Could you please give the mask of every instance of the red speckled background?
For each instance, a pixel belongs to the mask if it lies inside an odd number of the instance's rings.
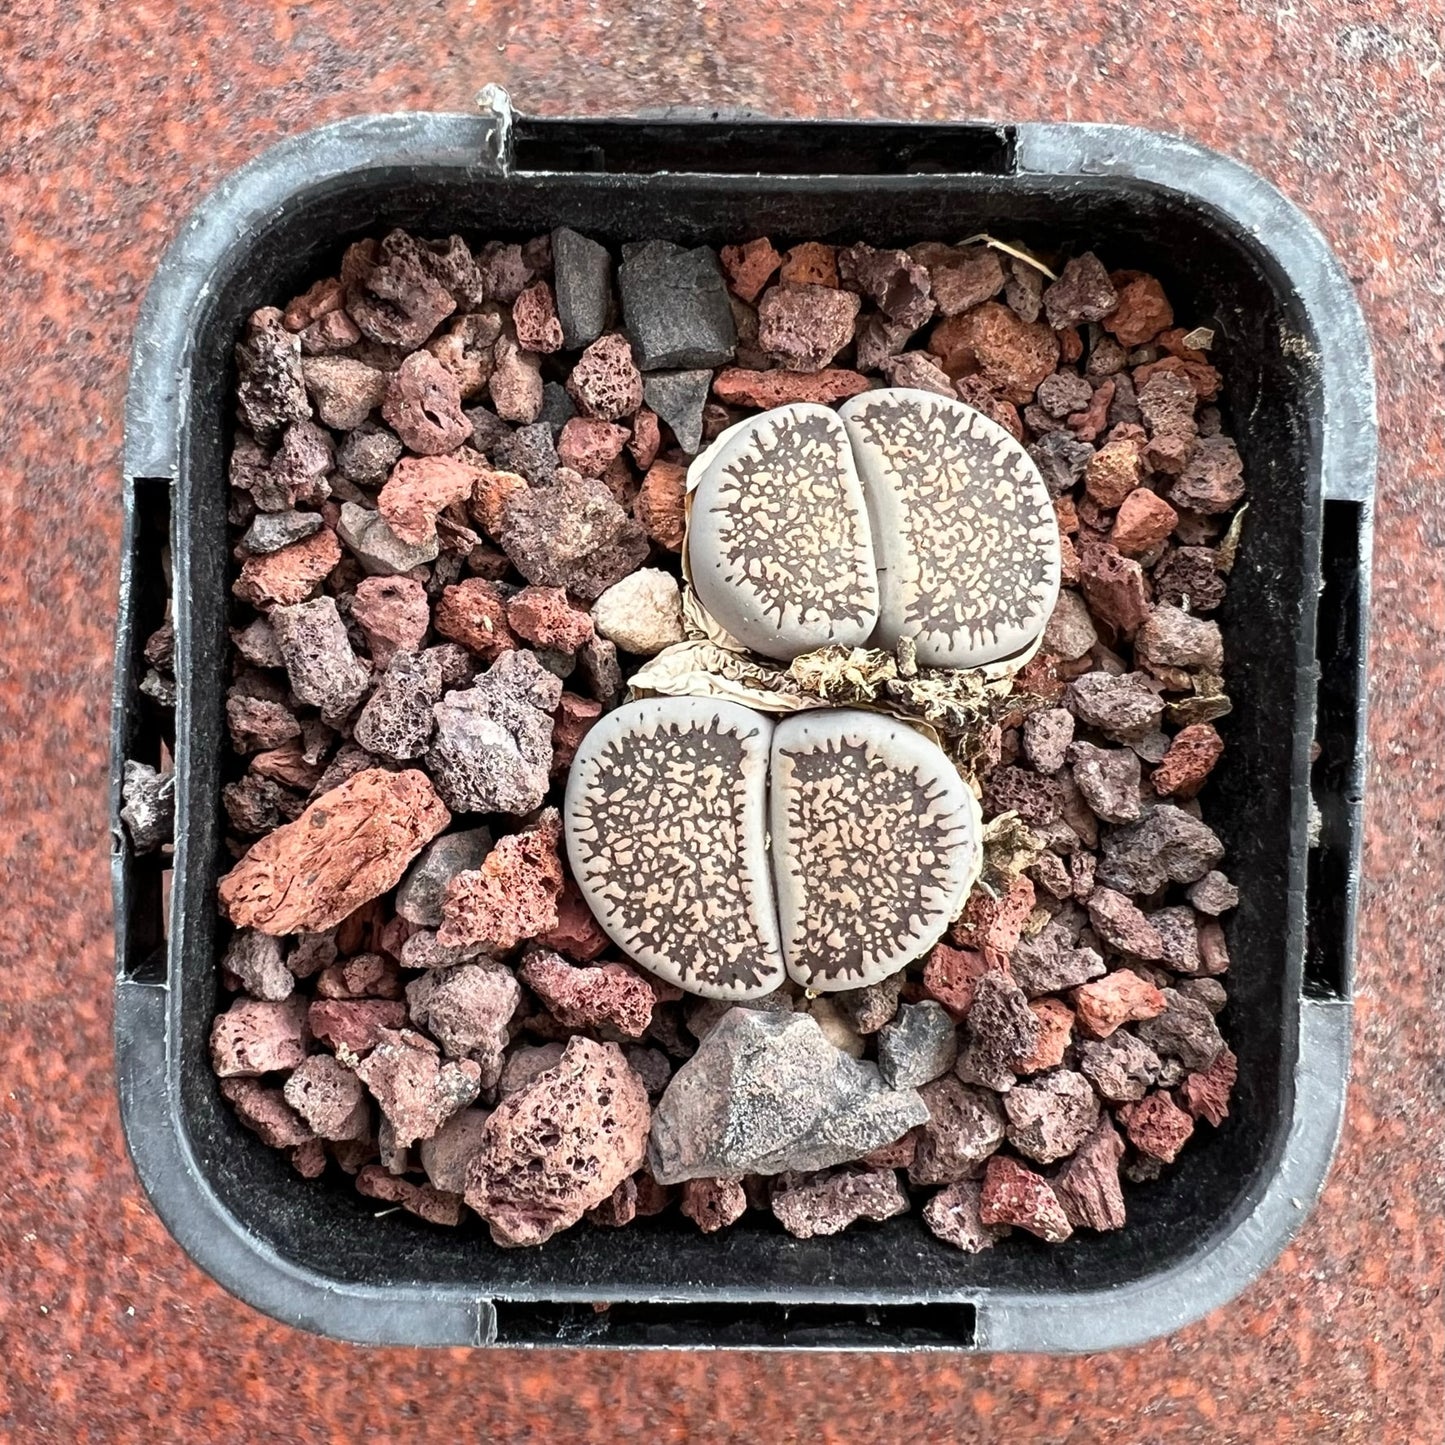
[[[1444,6],[1443,0],[1125,5],[778,0],[764,8],[669,0],[635,6],[567,0],[408,4],[6,0],[0,11],[0,879],[0,1440],[477,1439],[787,1439],[1433,1441],[1442,1439],[1445,1098],[1442,872],[1445,868],[1445,468],[1441,432],[1445,353]],[[1382,432],[1372,675],[1370,802],[1354,1075],[1342,1152],[1321,1206],[1279,1263],[1240,1301],[1165,1343],[1091,1358],[498,1354],[358,1350],[300,1335],[235,1303],[188,1264],[144,1201],[126,1160],[110,1078],[111,955],[105,781],[124,387],[130,328],[150,272],[196,195],[277,137],[347,114],[395,108],[465,109],[484,80],[505,84],[522,110],[603,113],[674,103],[746,105],[781,114],[1116,120],[1178,131],[1227,151],[1274,179],[1320,222],[1360,287],[1376,343]]]

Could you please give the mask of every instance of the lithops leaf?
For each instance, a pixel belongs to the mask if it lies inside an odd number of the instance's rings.
[[[688,483],[694,490],[687,545],[691,580],[701,603],[734,638],[760,655],[785,660],[826,645],[860,646],[868,640],[878,618],[879,589],[866,505],[844,427],[833,410],[802,402],[770,411],[732,427],[692,465]]]
[[[981,857],[981,824],[976,800],[942,750],[905,724],[880,714],[858,710],[825,710],[796,715],[776,723],[772,738],[770,819],[773,863],[783,952],[791,978],[819,992],[856,988],[879,981],[932,947],[961,908],[977,875]]]
[[[737,1000],[772,992],[783,978],[766,838],[765,805],[771,722],[756,712],[721,700],[661,697],[627,704],[607,715],[588,732],[571,767],[565,801],[567,855],[579,887],[605,931],[636,963],[696,995]]]
[[[840,408],[868,500],[871,529],[880,569],[880,616],[872,646],[892,648],[902,636],[915,639],[919,664],[936,667],[975,667],[1022,653],[1043,631],[1058,594],[1061,552],[1057,522],[1043,479],[1022,445],[998,424],[962,403],[927,392],[900,388],[865,392]]]

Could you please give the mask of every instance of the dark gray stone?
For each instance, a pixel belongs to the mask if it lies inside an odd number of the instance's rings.
[[[269,554],[302,540],[320,530],[322,523],[321,515],[316,512],[288,510],[280,512],[258,513],[241,540],[241,545],[251,554]]]
[[[398,888],[396,899],[396,911],[402,918],[419,927],[438,928],[442,921],[441,899],[448,883],[460,872],[477,869],[491,850],[493,841],[489,828],[479,827],[438,837],[422,851]]]
[[[542,408],[539,421],[549,426],[555,441],[565,423],[577,414],[576,407],[563,384],[554,380],[544,383]]]
[[[344,502],[337,531],[340,539],[358,560],[369,575],[398,575],[435,560],[440,549],[439,541],[434,535],[422,544],[414,545],[402,541],[378,513],[351,502]]]
[[[672,1079],[653,1113],[649,1160],[654,1177],[664,1185],[696,1178],[820,1170],[857,1158],[896,1139],[927,1118],[927,1110],[916,1090],[887,1090],[875,1065],[850,1058],[829,1044],[817,1022],[806,1014],[771,1014],[738,1007],[724,1017]]]
[[[369,670],[356,656],[334,598],[326,594],[309,602],[274,608],[269,616],[295,698],[301,703],[319,708],[325,721],[334,722],[345,717],[366,692],[372,679]]]
[[[1204,999],[1167,988],[1163,992],[1166,1003],[1165,1011],[1155,1018],[1134,1024],[1138,1037],[1163,1059],[1177,1059],[1187,1072],[1203,1072],[1213,1064],[1225,1045],[1212,1011]]]
[[[892,1088],[917,1087],[941,1076],[951,1069],[957,1057],[957,1029],[947,1010],[939,1003],[928,1000],[919,1003],[902,1005],[893,1021],[883,1027],[878,1034],[878,1066],[885,1083]]]
[[[123,806],[120,811],[121,818],[130,835],[133,849],[137,854],[150,852],[172,839],[174,820],[174,774],[163,774],[146,764],[126,759],[122,787]]]
[[[644,401],[672,430],[681,448],[688,453],[697,453],[702,446],[703,412],[712,382],[712,371],[704,369],[653,374],[646,378],[644,384]]]
[[[624,323],[642,371],[721,366],[733,357],[736,341],[736,330],[724,280],[715,254],[709,247],[686,249],[669,242],[658,241],[624,248],[624,260],[618,275]]]
[[[611,257],[604,246],[566,227],[560,227],[552,232],[553,284],[557,314],[562,329],[564,349],[579,350],[598,338],[605,329],[612,303],[611,280]]]
[[[1184,884],[1202,879],[1223,856],[1223,845],[1207,825],[1176,806],[1159,804],[1136,823],[1109,830],[1103,840],[1096,877],[1101,884],[1132,895],[1151,895],[1170,882]]]
[[[494,466],[523,476],[532,486],[545,487],[553,483],[559,463],[553,428],[546,419],[517,428],[509,435],[496,441],[490,454]]]

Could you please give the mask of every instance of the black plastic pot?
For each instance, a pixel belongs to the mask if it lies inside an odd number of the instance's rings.
[[[117,651],[112,802],[117,954],[117,1066],[126,1136],[145,1189],[183,1249],[231,1291],[279,1319],[352,1341],[421,1344],[1098,1350],[1160,1336],[1228,1301],[1273,1261],[1321,1191],[1340,1125],[1348,1069],[1364,740],[1364,639],[1375,459],[1374,392],[1365,329],[1349,283],[1315,228],[1268,184],[1240,165],[1193,144],[1127,128],[1069,124],[941,125],[782,123],[719,114],[624,121],[514,120],[495,91],[482,116],[408,114],[347,121],[282,143],[228,179],[187,221],[150,286],[135,340],[126,428],[126,532]],[[754,1214],[719,1238],[674,1217],[613,1231],[579,1228],[534,1251],[498,1251],[476,1227],[445,1233],[336,1187],[304,1182],[235,1121],[207,1065],[207,1033],[218,1002],[214,889],[220,861],[227,583],[226,479],[232,347],[247,312],[296,293],[354,238],[399,224],[426,233],[526,237],[563,223],[610,243],[656,236],[716,244],[765,233],[778,242],[819,237],[889,244],[984,231],[1064,249],[1093,246],[1111,263],[1159,273],[1184,317],[1210,320],[1251,491],[1244,542],[1223,613],[1235,710],[1207,804],[1243,898],[1227,929],[1234,962],[1225,1031],[1241,1062],[1233,1113],[1223,1129],[1201,1131],[1162,1182],[1130,1191],[1128,1228],[1051,1248],[1020,1234],[976,1258],[938,1244],[915,1217],[802,1242]],[[167,921],[160,858],[132,858],[117,818],[122,759],[157,760],[163,742],[175,752],[178,821]],[[170,548],[179,698],[173,722],[138,692],[141,641],[163,616],[163,549]]]

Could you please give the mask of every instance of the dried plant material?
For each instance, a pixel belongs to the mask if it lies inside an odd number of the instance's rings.
[[[982,243],[995,250],[1008,255],[1034,268],[1051,281],[1057,280],[1057,274],[1035,256],[1023,248],[998,240],[984,231],[972,235],[959,242],[959,247]]]
[[[898,669],[894,654],[872,649],[828,646],[795,658],[787,670],[788,675],[805,692],[829,704],[860,703],[876,700],[883,685],[897,677]]]
[[[1012,881],[1032,865],[1045,850],[1045,845],[1015,812],[1005,812],[986,822],[983,831],[984,858],[981,882],[998,895],[1005,893]]]
[[[1215,333],[1213,329],[1205,326],[1199,326],[1186,333],[1182,339],[1182,344],[1186,347],[1196,350],[1207,351],[1212,348],[1215,338]]]
[[[1241,538],[1244,519],[1250,505],[1246,503],[1239,507],[1232,519],[1224,537],[1217,548],[1216,564],[1217,570],[1227,575],[1231,573]]]
[[[1195,695],[1177,700],[1167,705],[1166,714],[1170,721],[1183,727],[1199,723],[1211,722],[1232,712],[1232,702],[1223,690],[1223,679],[1217,674],[1207,671],[1201,671],[1193,675]]]

